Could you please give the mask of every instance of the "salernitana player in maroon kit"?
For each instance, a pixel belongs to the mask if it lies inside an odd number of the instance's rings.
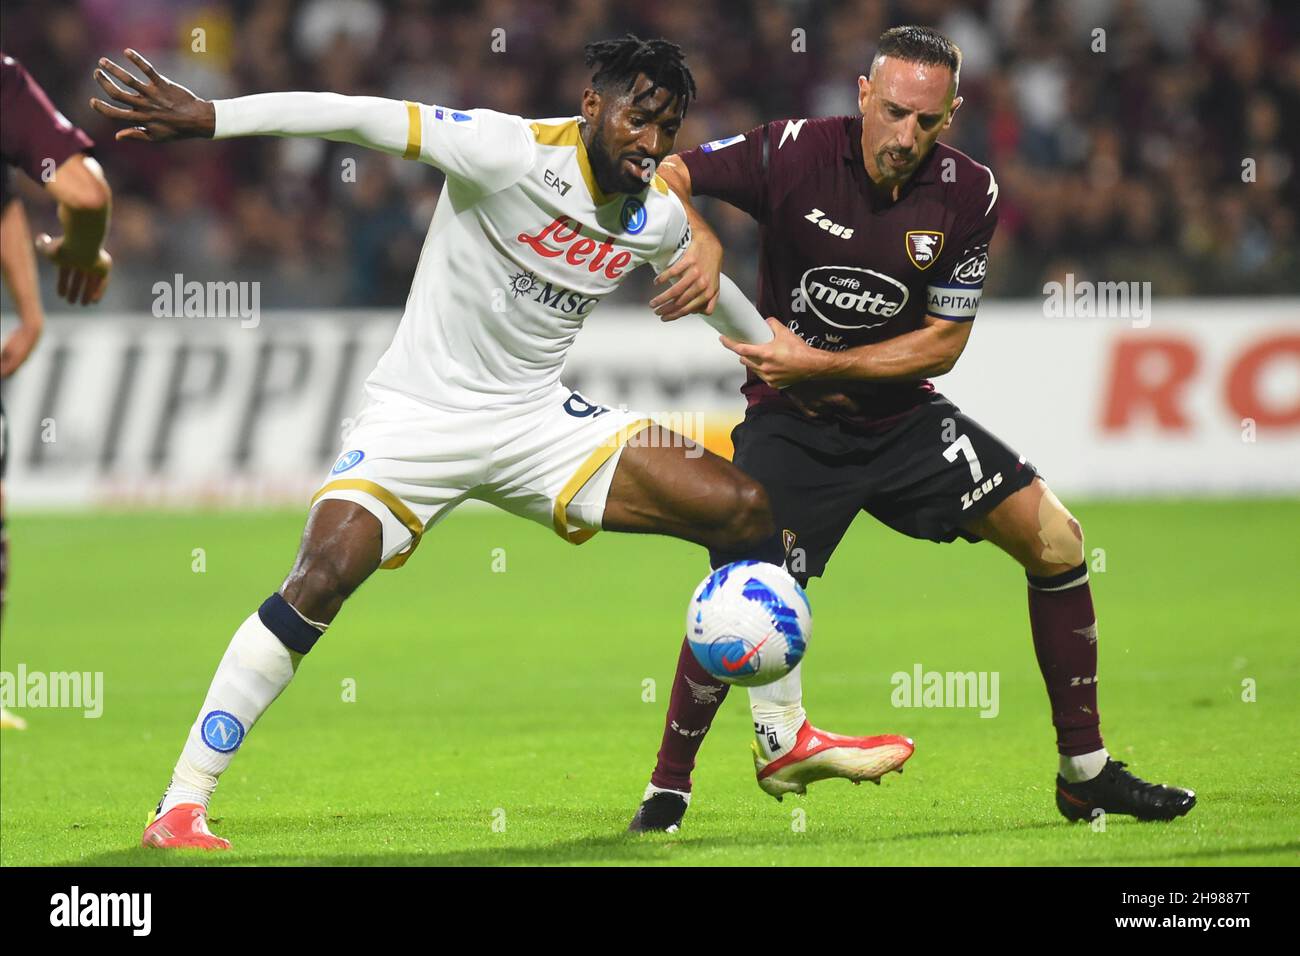
[[[5,380],[23,364],[38,340],[44,323],[34,250],[59,266],[58,294],[71,303],[89,304],[100,300],[108,280],[112,260],[102,246],[108,222],[112,193],[97,162],[87,154],[94,142],[60,113],[37,83],[18,61],[0,52],[0,222],[0,271],[15,307],[19,324],[0,347],[0,381]],[[42,233],[33,243],[25,211],[10,183],[10,166],[16,166],[41,185],[58,204],[58,214],[66,234],[56,239]],[[0,401],[0,612],[3,608],[9,545],[4,528],[3,480],[8,438],[3,405]],[[0,709],[0,729],[23,729],[26,723],[17,715]]]
[[[819,575],[851,522],[861,510],[908,536],[942,542],[991,540],[1025,568],[1033,645],[1046,684],[1060,757],[1055,790],[1058,810],[1070,820],[1090,819],[1098,810],[1150,820],[1176,819],[1196,805],[1193,791],[1145,783],[1109,757],[1100,733],[1097,700],[1097,631],[1080,527],[1028,461],[935,391],[928,379],[952,369],[971,334],[998,215],[998,185],[991,170],[938,141],[959,107],[960,49],[935,30],[908,26],[884,33],[868,77],[858,77],[859,116],[779,121],[667,158],[660,173],[688,207],[695,236],[691,257],[677,268],[692,276],[650,302],[666,318],[712,298],[721,261],[721,245],[690,207],[691,195],[715,196],[749,213],[760,225],[759,309],[775,330],[775,341],[761,346],[728,343],[748,369],[746,418],[733,432],[736,465],[765,485],[785,543],[787,568],[802,582]],[[911,740],[892,736],[857,738],[825,733],[806,721],[798,667],[779,682],[750,690],[758,784],[769,794],[804,793],[809,782],[834,777],[875,781],[911,756]],[[676,830],[687,808],[696,753],[727,690],[682,649],[657,765],[630,830]],[[714,567],[749,555],[711,553]]]

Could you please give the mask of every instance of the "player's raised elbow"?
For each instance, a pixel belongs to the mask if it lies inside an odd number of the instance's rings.
[[[112,198],[111,190],[101,167],[93,158],[81,154],[69,159],[59,166],[47,187],[56,200],[65,207],[78,212],[98,212],[108,208]]]

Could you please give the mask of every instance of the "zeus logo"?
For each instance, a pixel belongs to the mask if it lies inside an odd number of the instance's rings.
[[[848,239],[852,237],[854,232],[854,228],[847,228],[830,220],[822,210],[815,207],[803,217],[808,221],[817,224],[819,228],[843,239]]]
[[[990,478],[986,479],[969,492],[962,493],[961,498],[963,511],[968,509],[976,502],[980,501],[984,496],[1003,483],[1003,474],[999,471]]]

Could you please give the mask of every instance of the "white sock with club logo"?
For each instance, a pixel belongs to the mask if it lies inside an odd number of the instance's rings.
[[[199,714],[192,726],[160,808],[160,816],[180,803],[198,803],[206,808],[221,774],[227,768],[245,737],[262,714],[291,681],[302,655],[291,651],[264,625],[257,611],[238,628],[219,664]]]
[[[770,760],[785,755],[794,744],[798,731],[807,718],[802,704],[801,663],[784,677],[767,685],[749,688],[750,703],[756,738],[764,756]]]

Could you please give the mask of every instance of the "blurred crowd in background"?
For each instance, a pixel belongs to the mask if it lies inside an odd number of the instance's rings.
[[[856,77],[867,70],[879,33],[900,23],[932,24],[963,48],[962,106],[945,140],[993,169],[1001,188],[1001,219],[991,257],[987,296],[1037,296],[1051,279],[1150,280],[1156,295],[1295,293],[1300,287],[1296,215],[1300,201],[1300,5],[1292,0],[665,0],[459,0],[255,0],[44,0],[5,4],[0,45],[24,64],[71,120],[91,133],[116,195],[109,245],[118,265],[104,307],[148,310],[152,284],[182,272],[186,279],[260,279],[262,307],[401,306],[442,184],[438,171],[341,144],[273,139],[158,145],[113,142],[114,126],[88,108],[96,59],[134,46],[167,75],[209,99],[293,88],[373,95],[544,117],[575,114],[589,75],[581,60],[584,42],[627,32],[666,37],[684,46],[700,92],[679,138],[679,149],[742,131],[769,119],[856,112]],[[728,246],[726,269],[752,292],[757,231],[746,216],[719,203],[702,206]],[[35,227],[57,232],[52,207],[24,184]],[[652,275],[644,273],[618,300],[648,300]],[[349,157],[356,160],[355,182],[345,175]]]

